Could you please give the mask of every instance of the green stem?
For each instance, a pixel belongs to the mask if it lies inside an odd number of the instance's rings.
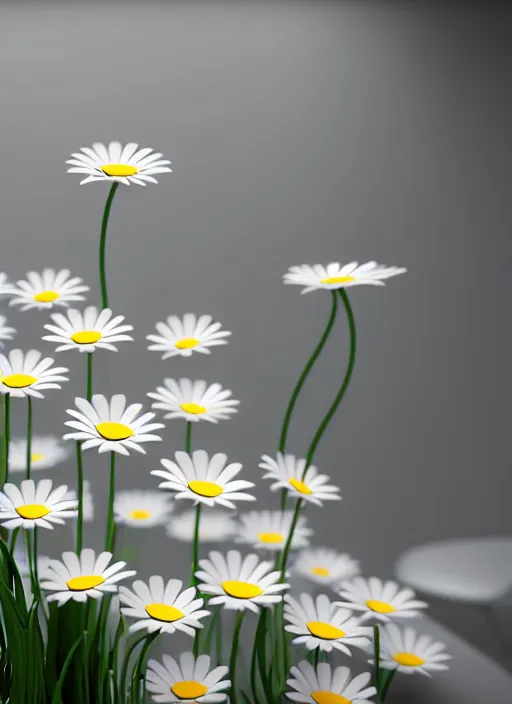
[[[138,696],[138,685],[142,670],[144,666],[144,661],[150,646],[160,634],[160,631],[156,631],[146,637],[146,641],[143,646],[140,653],[135,666],[132,677],[132,689],[131,694],[132,700],[132,704],[138,704],[139,699]]]
[[[196,586],[197,582],[195,574],[198,569],[199,547],[199,535],[200,525],[201,507],[202,505],[199,501],[196,508],[195,522],[194,527],[193,549],[192,556],[192,571],[190,583],[190,586]]]
[[[124,704],[126,701],[126,681],[129,663],[132,654],[135,649],[141,642],[147,638],[147,634],[145,634],[133,642],[126,652],[121,673],[121,680],[120,684],[121,688],[121,702]]]
[[[26,463],[26,478],[29,479],[31,478],[31,468],[32,446],[32,418],[33,414],[32,403],[32,398],[29,394],[27,397],[28,406],[27,423],[27,440]]]
[[[318,667],[320,654],[320,648],[317,647],[314,651],[314,668],[316,669]]]
[[[31,585],[31,589],[34,599],[36,598],[36,591],[34,571],[32,544],[30,538],[30,530],[24,530],[25,534],[27,554],[27,559],[29,568],[29,572]]]
[[[92,396],[92,371],[93,353],[89,352],[87,355],[87,399],[90,403]]]
[[[296,505],[292,521],[288,535],[283,552],[282,556],[281,565],[281,572],[280,581],[283,582],[285,578],[287,563],[295,529],[298,522],[299,517],[302,504],[302,500],[298,498]]]
[[[384,702],[387,696],[397,671],[396,669],[389,673],[385,683],[380,692],[380,698],[381,702]]]
[[[108,299],[105,262],[106,239],[109,216],[113,200],[119,184],[116,180],[112,185],[106,202],[102,220],[100,242],[99,261],[100,279],[102,303],[102,308],[104,309],[108,307]]]
[[[84,487],[83,474],[83,466],[82,457],[81,442],[77,440],[76,445],[77,469],[77,477],[78,509],[76,542],[76,550],[77,554],[81,553],[83,540],[83,491]]]
[[[187,420],[186,427],[186,432],[185,451],[189,454],[191,454],[191,450],[192,430],[192,422],[188,421]]]
[[[229,668],[231,683],[231,704],[237,704],[236,689],[236,672],[238,649],[240,636],[240,632],[245,613],[244,609],[237,612],[233,636]]]
[[[112,450],[110,458],[110,482],[108,508],[107,528],[106,551],[113,553],[114,547],[114,536],[115,532],[114,517],[115,478],[115,453]]]
[[[380,666],[380,630],[378,625],[373,625],[374,639],[374,648],[375,686],[378,692],[380,692],[381,683]]]
[[[10,433],[10,394],[5,394],[5,470],[4,481],[6,484],[9,480],[9,455]]]
[[[13,556],[17,539],[20,531],[20,530],[19,526],[18,528],[14,529],[11,536],[10,552],[11,556]]]

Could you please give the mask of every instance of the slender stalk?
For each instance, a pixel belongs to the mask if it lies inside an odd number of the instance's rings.
[[[233,636],[229,668],[231,683],[231,704],[237,704],[236,687],[236,672],[238,649],[240,636],[240,632],[245,613],[244,609],[237,612]]]
[[[288,535],[283,552],[282,556],[281,565],[281,572],[280,581],[283,582],[285,577],[287,563],[295,529],[300,515],[300,511],[302,506],[302,500],[298,499],[296,503],[295,509],[292,521]]]
[[[37,562],[38,558],[38,529],[37,524],[33,530],[33,565],[34,579],[39,591],[39,585],[38,566]]]
[[[110,479],[109,492],[108,511],[107,526],[106,551],[113,552],[114,548],[114,537],[115,533],[114,516],[113,505],[114,507],[115,487],[115,452],[110,452]]]
[[[315,669],[318,667],[320,655],[320,648],[317,647],[314,651],[314,665]]]
[[[107,230],[109,217],[112,203],[119,184],[116,180],[112,185],[106,202],[102,220],[100,241],[99,260],[100,282],[101,287],[102,307],[104,309],[108,307],[108,299],[105,262],[106,240]]]
[[[378,624],[373,626],[374,637],[374,641],[375,681],[375,686],[378,692],[380,692],[381,684],[380,661],[380,630]]]
[[[29,568],[29,572],[31,585],[31,589],[34,599],[36,596],[36,591],[34,571],[33,557],[32,544],[30,538],[30,531],[25,529],[25,535],[27,554],[27,559]]]
[[[76,541],[76,550],[77,554],[81,553],[83,541],[83,491],[84,487],[83,474],[83,468],[81,442],[76,440],[77,475],[78,510]]]
[[[195,574],[198,569],[199,543],[199,534],[200,524],[201,508],[202,504],[198,501],[196,509],[195,521],[194,530],[193,547],[192,558],[192,571],[190,583],[190,586],[195,586],[197,582]]]
[[[150,646],[160,634],[160,630],[148,635],[139,655],[132,676],[132,689],[131,694],[132,700],[132,704],[138,704],[138,688],[139,680],[141,676],[141,672],[144,666],[144,661]]]
[[[17,529],[14,529],[11,536],[10,551],[11,556],[13,556],[17,539],[20,531],[20,528],[15,528]]]
[[[186,432],[185,451],[189,454],[191,454],[191,450],[192,428],[192,422],[188,421],[187,420],[186,427]]]
[[[31,474],[32,448],[32,420],[33,414],[32,403],[32,399],[29,394],[27,397],[28,406],[27,423],[27,438],[26,461],[26,478],[30,480]]]
[[[383,702],[385,701],[388,694],[397,671],[396,669],[389,673],[385,683],[380,692],[380,701]]]
[[[124,659],[121,675],[120,687],[121,687],[121,701],[122,703],[126,702],[126,682],[128,670],[129,662],[132,654],[136,647],[143,641],[147,638],[147,634],[144,634],[132,643],[125,654]]]
[[[92,371],[93,353],[88,351],[87,356],[87,399],[90,403],[92,396]]]
[[[5,483],[9,482],[9,455],[10,433],[10,394],[5,394],[5,476]]]

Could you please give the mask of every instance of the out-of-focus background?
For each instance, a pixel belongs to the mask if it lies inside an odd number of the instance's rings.
[[[202,378],[228,386],[242,403],[233,420],[194,428],[194,445],[244,463],[245,478],[256,481],[260,508],[278,506],[260,479],[259,456],[275,452],[287,398],[325,323],[330,303],[323,291],[300,297],[298,288],[282,286],[282,274],[293,264],[371,259],[409,269],[385,288],[359,287],[350,292],[358,326],[358,356],[352,385],[316,456],[317,465],[341,486],[344,500],[307,513],[316,545],[331,546],[359,558],[367,575],[395,576],[395,563],[404,551],[424,543],[455,538],[506,537],[511,534],[510,409],[511,394],[509,308],[511,294],[510,185],[512,98],[510,86],[512,17],[508,3],[352,2],[22,2],[0,4],[0,202],[1,224],[0,268],[16,281],[30,270],[67,267],[91,286],[90,302],[99,303],[97,259],[100,219],[108,188],[104,183],[79,187],[79,176],[66,174],[65,160],[82,145],[117,139],[155,148],[172,161],[173,172],[147,188],[121,187],[113,205],[107,255],[110,306],[135,326],[136,342],[123,344],[121,352],[94,354],[94,390],[140,402],[166,377]],[[485,688],[506,674],[487,657],[511,668],[510,644],[503,643],[511,608],[505,594],[496,605],[433,598],[430,615],[454,634],[454,666],[434,684],[403,683],[405,701],[459,702],[459,684],[473,679]],[[146,350],[145,336],[170,313],[209,313],[234,332],[229,344],[206,356],[164,361]],[[307,386],[292,426],[289,450],[303,454],[341,379],[347,361],[348,332],[343,318]],[[162,531],[126,531],[121,534],[141,573],[188,577],[189,545],[172,543]],[[71,382],[35,405],[34,432],[60,434],[74,395],[85,395],[84,358],[72,353],[58,353],[58,362],[72,368]],[[171,421],[163,433],[164,443],[118,462],[119,488],[156,487],[149,471],[184,445],[184,423]],[[86,474],[92,485],[97,519],[88,529],[87,543],[100,544],[107,486],[107,457],[86,453]],[[0,303],[19,333],[15,345],[53,353],[54,344],[40,341],[47,314],[15,311]],[[69,547],[69,533],[55,531],[43,545],[49,554]],[[14,402],[14,436],[24,435],[25,404]],[[74,483],[72,462],[46,475]],[[493,580],[492,568],[482,563],[480,580]],[[504,689],[494,692],[496,702],[508,701]],[[479,684],[463,690],[468,703]]]

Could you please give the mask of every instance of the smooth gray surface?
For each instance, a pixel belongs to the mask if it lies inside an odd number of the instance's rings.
[[[125,392],[130,401],[141,401],[165,376],[206,378],[232,388],[242,410],[233,420],[194,432],[194,444],[244,462],[247,478],[259,479],[258,457],[275,451],[285,403],[328,315],[329,296],[282,286],[281,275],[292,264],[373,259],[410,270],[383,289],[359,288],[352,295],[358,328],[358,357],[355,375],[344,405],[317,454],[318,465],[341,485],[344,502],[308,512],[318,544],[334,545],[360,558],[367,573],[390,574],[395,558],[412,545],[438,538],[497,534],[510,532],[510,292],[510,161],[512,109],[510,90],[510,14],[506,3],[208,2],[3,3],[0,26],[1,265],[14,279],[43,266],[68,267],[92,286],[91,301],[99,302],[96,257],[101,213],[108,185],[78,186],[79,177],[64,173],[68,154],[97,140],[120,139],[154,147],[173,161],[174,174],[161,176],[159,186],[121,188],[113,207],[108,246],[108,276],[112,307],[135,325],[137,342],[95,357],[95,390],[108,393]],[[170,313],[209,312],[233,331],[231,344],[207,357],[165,362],[145,350],[144,336]],[[340,320],[331,344],[305,391],[290,437],[289,451],[304,453],[318,419],[330,403],[345,367],[348,341],[345,322]],[[72,366],[73,380],[34,409],[36,432],[58,432],[74,394],[84,394],[84,358],[62,352],[57,359]],[[175,421],[165,430],[165,442],[146,456],[119,461],[118,484],[123,487],[153,486],[147,472],[183,444],[184,427]],[[145,536],[143,574],[156,571],[187,578],[188,551],[157,533]],[[39,342],[46,315],[10,313],[21,347],[54,345]],[[86,472],[93,484],[98,517],[106,506],[107,458],[87,453]],[[46,543],[47,552],[70,545],[57,531]],[[15,429],[24,432],[24,403],[15,403]],[[73,464],[52,475],[73,482]],[[269,494],[260,482],[261,505],[270,506]]]

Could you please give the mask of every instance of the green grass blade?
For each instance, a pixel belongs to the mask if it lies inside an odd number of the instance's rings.
[[[84,640],[86,634],[80,634],[79,638],[75,642],[71,648],[65,660],[51,700],[51,704],[64,704],[62,697],[62,692],[65,679],[74,657],[75,653]]]

